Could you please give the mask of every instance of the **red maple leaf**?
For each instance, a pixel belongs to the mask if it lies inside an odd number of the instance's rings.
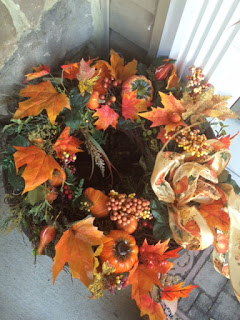
[[[160,241],[155,245],[148,245],[148,244],[145,238],[143,245],[140,249],[140,260],[147,268],[156,273],[166,273],[173,267],[173,263],[170,262],[165,259],[176,257],[178,257],[177,253],[181,248],[176,249],[171,251],[165,252],[168,248],[168,244],[169,240],[167,240],[161,243]]]
[[[66,79],[72,80],[77,78],[77,74],[79,73],[80,63],[79,61],[78,63],[74,63],[66,65],[62,65],[61,67],[64,71],[63,74],[63,78],[68,78]]]
[[[143,99],[137,99],[136,96],[137,95],[136,91],[132,91],[134,92],[123,93],[122,96],[122,115],[126,120],[129,119],[133,121],[136,119],[140,118],[139,117],[138,113],[144,111],[148,110],[147,109],[152,103]]]
[[[97,130],[103,129],[105,131],[110,125],[114,128],[116,128],[117,122],[119,118],[119,115],[112,109],[107,105],[103,105],[98,109],[97,109],[95,113],[91,116],[94,117],[96,117],[96,115],[99,119],[93,124],[95,125]]]
[[[70,155],[74,154],[78,152],[82,152],[84,150],[79,149],[80,144],[84,143],[75,137],[69,135],[70,129],[69,127],[65,127],[65,128],[54,145],[53,148],[56,152],[59,159],[64,159],[64,152],[68,153]]]
[[[180,282],[182,283],[179,283],[170,287],[169,286],[164,288],[161,293],[161,298],[164,300],[173,301],[171,300],[176,300],[179,298],[183,298],[188,296],[192,289],[193,289],[199,286],[195,285],[189,285],[185,287],[180,287],[182,286],[184,282]]]
[[[158,108],[152,108],[152,110],[151,111],[139,114],[140,116],[149,120],[153,122],[152,123],[151,127],[157,127],[155,126],[165,125],[166,134],[167,133],[172,130],[174,130],[179,126],[186,126],[186,123],[182,121],[182,117],[181,116],[185,109],[182,105],[180,101],[175,98],[172,94],[168,95],[161,92],[159,92],[160,98],[161,96],[161,101],[164,107],[165,108],[156,107]]]
[[[38,67],[34,67],[32,68],[36,71],[35,72],[27,74],[28,75],[24,75],[26,76],[26,81],[25,79],[24,83],[30,82],[28,81],[41,77],[50,73],[50,69],[48,65],[43,65],[45,66],[39,65]]]

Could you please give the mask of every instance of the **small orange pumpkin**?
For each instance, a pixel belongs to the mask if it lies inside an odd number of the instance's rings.
[[[135,238],[125,231],[116,230],[112,230],[106,237],[108,238],[105,242],[100,256],[101,264],[107,261],[116,268],[115,273],[119,273],[128,272],[133,266],[138,259],[138,252],[139,250],[136,244]]]
[[[137,219],[136,219],[133,217],[132,217],[129,223],[125,225],[123,223],[119,223],[119,220],[116,221],[117,229],[126,231],[127,232],[130,234],[131,234],[137,229],[138,223]]]
[[[130,77],[122,84],[122,93],[127,93],[132,92],[136,90],[137,96],[136,94],[137,99],[144,99],[147,101],[151,101],[153,96],[153,89],[151,81],[144,76],[142,75],[134,75]]]
[[[54,187],[58,187],[62,185],[63,183],[63,179],[62,174],[59,170],[55,170],[53,173],[52,177],[49,181],[52,186]]]
[[[84,191],[84,195],[94,204],[88,208],[90,209],[90,210],[93,216],[98,218],[107,216],[109,213],[107,207],[107,202],[109,202],[109,198],[102,192],[99,190],[89,187]]]

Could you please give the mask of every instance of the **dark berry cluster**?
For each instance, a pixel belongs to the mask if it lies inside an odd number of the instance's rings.
[[[121,274],[121,275],[116,276],[114,280],[116,281],[111,282],[110,287],[109,289],[112,294],[116,288],[116,290],[121,290],[125,288],[127,285],[126,286],[127,281],[127,277]]]

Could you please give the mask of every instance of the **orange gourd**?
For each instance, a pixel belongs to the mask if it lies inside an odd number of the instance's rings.
[[[116,230],[112,230],[106,237],[108,239],[104,242],[104,246],[100,255],[101,264],[107,261],[116,268],[115,273],[121,273],[130,271],[133,266],[138,259],[138,252],[139,250],[136,244],[135,238],[125,231]]]
[[[98,218],[107,216],[109,213],[107,207],[107,203],[109,200],[109,199],[104,193],[99,190],[89,187],[84,191],[84,195],[94,204],[88,208],[90,209],[90,210],[93,216]]]

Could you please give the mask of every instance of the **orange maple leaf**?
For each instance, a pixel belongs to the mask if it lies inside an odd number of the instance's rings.
[[[146,315],[146,313],[149,317],[149,320],[165,320],[166,318],[166,316],[160,304],[155,302],[149,295],[144,295],[140,297],[140,299],[139,304],[137,304],[141,312],[141,316]]]
[[[24,101],[19,103],[19,107],[14,114],[13,119],[23,118],[27,116],[35,116],[42,112],[45,109],[48,115],[50,121],[52,125],[54,125],[56,117],[64,107],[71,109],[68,98],[65,94],[57,92],[49,80],[35,85],[29,85],[20,91],[20,95],[24,97],[30,97],[30,99]]]
[[[138,113],[144,111],[146,111],[148,107],[152,104],[150,101],[146,101],[145,99],[138,99],[136,98],[137,92],[135,91],[131,92],[125,93],[122,94],[122,115],[126,120],[129,119],[133,121],[136,119],[140,118],[139,117]]]
[[[73,278],[78,278],[87,288],[93,281],[94,275],[93,277],[94,252],[91,246],[97,246],[103,243],[105,237],[102,232],[98,230],[94,225],[93,227],[94,218],[91,217],[74,224],[66,231],[63,234],[59,241],[55,247],[56,252],[52,268],[53,281],[53,285],[56,278],[59,273],[63,268],[66,262],[68,264]]]
[[[186,126],[186,123],[182,121],[182,119],[181,115],[185,110],[180,101],[175,98],[172,94],[168,95],[161,92],[159,92],[159,94],[161,98],[161,103],[163,104],[164,108],[156,107],[158,108],[152,108],[152,110],[148,112],[138,114],[140,115],[140,116],[149,120],[153,122],[152,123],[151,127],[157,127],[155,126],[165,125],[166,134],[167,133],[172,130],[175,130],[176,127],[181,126]]]
[[[169,76],[167,85],[166,89],[170,89],[176,87],[178,85],[179,79],[177,75],[175,66],[173,65],[171,66],[173,67],[172,70],[171,75]]]
[[[117,122],[119,118],[119,115],[112,109],[107,105],[103,105],[98,109],[97,109],[95,113],[91,116],[94,117],[99,117],[99,119],[93,124],[95,125],[97,130],[103,129],[105,131],[110,125],[114,128],[116,128]]]
[[[41,77],[50,73],[50,69],[48,65],[43,65],[45,66],[39,65],[39,67],[34,67],[32,68],[36,71],[35,72],[27,74],[28,75],[24,75],[26,76],[26,81],[25,79],[24,83],[30,82],[28,81]]]
[[[176,300],[179,298],[183,298],[188,296],[191,291],[192,290],[197,287],[199,286],[195,285],[190,285],[183,287],[181,286],[185,283],[184,282],[180,282],[182,283],[179,283],[170,287],[169,286],[162,289],[161,296],[162,299],[164,300],[173,301],[171,300]]]
[[[77,74],[79,73],[80,63],[79,61],[78,63],[74,63],[66,65],[62,65],[61,67],[64,71],[63,74],[63,78],[68,78],[66,79],[72,80],[77,78]]]
[[[105,63],[111,74],[115,79],[115,80],[119,80],[123,81],[127,80],[130,76],[135,75],[137,71],[137,60],[134,59],[130,62],[125,65],[124,64],[124,59],[119,56],[114,50],[110,50],[110,64],[103,60],[99,60],[104,63]]]
[[[27,165],[22,174],[22,178],[24,179],[25,183],[25,187],[22,194],[26,192],[34,189],[38,186],[42,184],[46,181],[52,178],[53,172],[54,170],[58,170],[61,174],[62,180],[65,181],[66,177],[65,173],[60,166],[52,157],[48,155],[41,149],[33,145],[27,147],[13,146],[18,151],[14,153],[14,160],[17,173],[18,169],[24,165]]]
[[[229,230],[230,220],[228,213],[224,210],[223,200],[222,199],[214,201],[212,204],[201,204],[199,208],[199,211],[206,221],[212,232],[215,236],[215,227],[224,232],[228,231]]]
[[[236,134],[231,137],[230,138],[230,134],[224,137],[222,137],[218,139],[215,140],[217,141],[211,144],[213,145],[210,145],[214,148],[213,149],[217,151],[221,150],[225,148],[225,149],[229,149],[230,145],[232,141],[231,140],[235,138],[239,133],[239,130]]]
[[[166,261],[167,258],[171,258],[178,257],[177,253],[181,248],[167,252],[165,252],[168,248],[169,239],[161,243],[160,241],[155,245],[148,245],[148,244],[145,238],[143,245],[140,249],[141,256],[140,254],[140,260],[147,268],[156,273],[166,273],[173,267],[173,263]]]
[[[70,127],[65,127],[65,128],[57,140],[53,147],[53,148],[56,152],[59,159],[64,159],[64,157],[63,153],[66,152],[71,155],[76,153],[79,152],[83,152],[83,150],[79,149],[80,144],[84,143],[75,137],[69,135],[70,129]]]
[[[148,268],[144,264],[140,264],[137,262],[129,273],[128,279],[127,281],[127,285],[132,285],[132,291],[131,298],[135,300],[137,304],[139,303],[140,299],[140,297],[147,294],[151,292],[153,284],[155,284],[159,286],[161,286],[160,282],[156,273]]]

